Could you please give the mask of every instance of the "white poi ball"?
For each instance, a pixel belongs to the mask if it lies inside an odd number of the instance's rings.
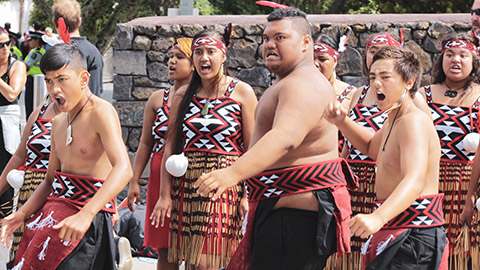
[[[185,157],[184,153],[180,153],[182,154],[173,155],[168,158],[165,164],[166,169],[171,175],[175,177],[179,177],[183,176],[186,172],[188,165],[188,159],[189,158]]]
[[[478,198],[476,202],[476,207],[479,212],[480,210],[480,198]]]
[[[466,135],[463,140],[463,147],[466,151],[470,153],[474,153],[477,149],[480,139],[480,134],[476,133],[470,133]]]
[[[7,175],[6,177],[7,181],[10,185],[11,186],[16,189],[20,189],[22,187],[24,180],[25,171],[21,171],[14,169],[12,169]]]

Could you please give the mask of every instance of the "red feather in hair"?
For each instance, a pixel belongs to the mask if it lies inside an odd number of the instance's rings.
[[[58,20],[57,25],[58,23],[58,28],[59,34],[61,38],[64,42],[68,44],[71,42],[70,37],[70,35],[67,27],[63,18],[61,16]]]
[[[263,5],[263,6],[267,6],[275,8],[286,9],[290,8],[289,6],[281,4],[271,1],[256,1],[256,4]]]

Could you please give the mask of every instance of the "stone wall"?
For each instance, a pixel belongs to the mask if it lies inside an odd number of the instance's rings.
[[[139,18],[127,23],[117,25],[114,50],[114,87],[113,98],[120,117],[124,139],[131,156],[137,150],[141,133],[144,105],[152,92],[169,86],[167,75],[168,50],[174,43],[176,38],[184,36],[191,37],[204,28],[223,32],[224,25],[233,22],[232,42],[227,50],[228,59],[227,64],[229,73],[250,84],[259,97],[271,83],[272,75],[264,65],[261,54],[261,48],[263,25],[266,21],[266,16],[252,15],[254,16],[191,16]],[[335,36],[338,27],[344,33],[348,28],[352,31],[345,51],[340,55],[336,72],[340,79],[357,86],[364,85],[362,69],[366,41],[375,35],[386,32],[399,41],[399,29],[402,30],[405,42],[404,46],[417,53],[424,65],[423,85],[429,82],[432,64],[441,51],[441,42],[449,34],[455,32],[466,32],[470,29],[469,14],[385,14],[381,15],[309,15],[314,37],[321,33]]]

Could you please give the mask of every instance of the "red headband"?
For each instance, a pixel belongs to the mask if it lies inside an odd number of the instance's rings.
[[[331,47],[324,43],[315,43],[313,48],[315,52],[319,52],[326,53],[335,59],[336,62],[339,56],[339,52]]]
[[[196,50],[194,49],[201,46],[212,46],[216,47],[222,51],[224,55],[225,53],[226,55],[226,48],[225,44],[221,41],[215,38],[211,37],[199,37],[201,38],[197,38],[192,44],[192,51]]]
[[[444,43],[442,47],[442,53],[448,49],[453,48],[459,48],[466,49],[472,52],[472,54],[474,54],[478,56],[478,50],[476,46],[472,43],[468,41],[459,39],[453,39]]]
[[[397,46],[401,47],[401,44],[397,41],[392,38],[391,37],[388,33],[385,33],[385,35],[380,35],[376,36],[368,41],[366,45],[366,50],[368,50],[371,46],[381,44],[386,44],[390,46]]]

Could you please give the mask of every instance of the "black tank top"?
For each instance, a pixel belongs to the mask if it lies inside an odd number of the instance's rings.
[[[13,65],[17,60],[15,59],[12,60],[11,53],[8,60],[9,64],[9,65],[6,72],[0,78],[8,84],[9,84],[10,80],[9,74],[10,70]],[[10,102],[2,95],[0,95],[0,106],[10,105],[13,104],[17,104],[17,102],[18,98],[11,102]]]

